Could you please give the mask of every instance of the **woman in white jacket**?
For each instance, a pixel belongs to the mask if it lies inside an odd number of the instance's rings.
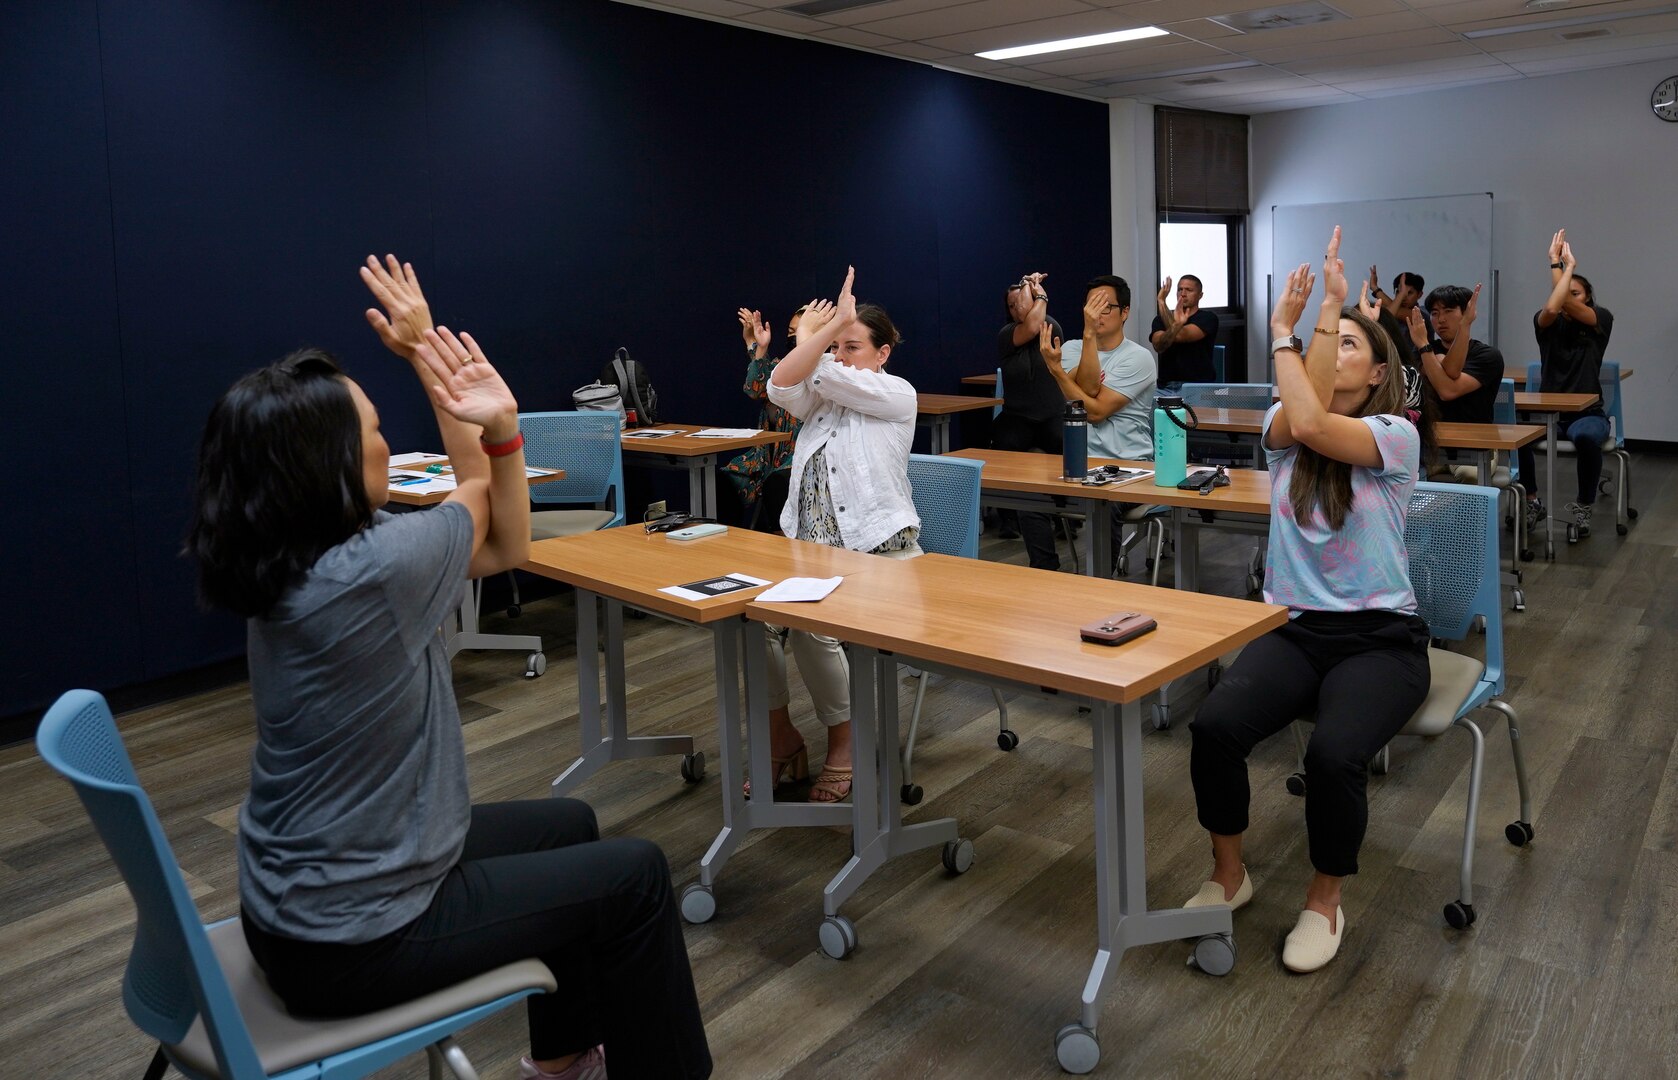
[[[917,409],[915,390],[907,381],[883,370],[900,338],[886,312],[874,304],[857,305],[852,290],[855,269],[849,269],[837,303],[813,299],[799,320],[796,346],[774,369],[768,388],[770,400],[803,421],[790,475],[789,496],[780,519],[783,533],[796,539],[898,558],[919,556],[919,519],[914,508],[907,468]],[[848,661],[838,641],[831,638],[796,631],[771,635],[770,689],[771,749],[778,784],[784,771],[794,780],[808,776],[808,758],[802,737],[790,721],[783,641],[788,639],[828,739],[827,756],[809,797],[816,802],[839,802],[850,794],[852,770]]]

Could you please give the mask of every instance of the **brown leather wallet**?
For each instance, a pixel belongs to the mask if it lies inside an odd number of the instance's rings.
[[[1118,645],[1155,629],[1157,624],[1154,619],[1138,612],[1122,612],[1080,628],[1080,637],[1087,642],[1111,646]]]

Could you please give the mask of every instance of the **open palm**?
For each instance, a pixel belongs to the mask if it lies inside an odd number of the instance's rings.
[[[470,334],[463,333],[458,338],[445,327],[425,331],[424,340],[416,349],[416,355],[435,377],[430,389],[437,406],[458,420],[488,429],[517,416],[517,403],[506,383],[485,356]]]

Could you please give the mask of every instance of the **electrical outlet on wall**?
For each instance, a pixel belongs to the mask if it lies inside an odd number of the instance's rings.
[[[665,500],[648,503],[646,515],[646,519],[652,519],[667,513],[667,505]]]

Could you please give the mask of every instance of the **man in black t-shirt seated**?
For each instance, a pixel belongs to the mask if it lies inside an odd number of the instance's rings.
[[[1184,274],[1179,280],[1176,292],[1177,306],[1174,311],[1169,305],[1173,281],[1167,277],[1156,298],[1158,312],[1151,325],[1150,342],[1158,355],[1158,389],[1175,390],[1185,383],[1218,382],[1214,361],[1213,349],[1219,326],[1217,315],[1199,308],[1203,292],[1202,283],[1196,275]]]
[[[1431,317],[1436,336],[1423,341],[1422,320],[1419,311],[1411,314],[1411,334],[1424,374],[1440,400],[1440,421],[1491,424],[1494,420],[1494,406],[1504,371],[1504,360],[1499,349],[1471,337],[1481,285],[1472,290],[1459,286],[1442,286],[1429,293],[1423,306]],[[1475,470],[1467,465],[1446,468],[1459,482],[1476,482]]]

